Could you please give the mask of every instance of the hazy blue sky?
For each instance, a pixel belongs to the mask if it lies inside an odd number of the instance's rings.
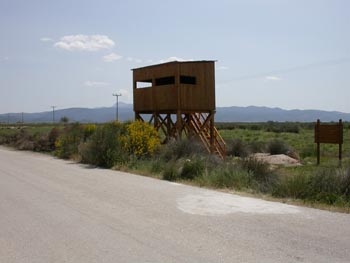
[[[112,106],[115,102],[114,92],[122,92],[121,101],[132,103],[132,73],[130,69],[173,59],[196,60],[216,60],[216,106],[247,106],[251,105],[272,107],[333,110],[350,112],[350,0],[200,0],[196,1],[184,0],[111,1],[65,0],[0,0],[0,113],[47,111],[52,104],[59,108]]]

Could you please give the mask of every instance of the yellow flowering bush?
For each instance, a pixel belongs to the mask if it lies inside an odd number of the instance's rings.
[[[85,124],[83,127],[84,137],[84,141],[85,141],[92,135],[93,135],[96,129],[96,125],[94,124]]]
[[[127,135],[123,139],[123,148],[131,154],[135,155],[137,157],[147,156],[152,155],[155,151],[160,145],[160,141],[158,133],[154,128],[154,127],[147,123],[138,120],[133,122],[127,126]]]
[[[61,148],[62,144],[62,140],[61,139],[57,139],[55,142],[55,146],[56,150],[57,148]]]

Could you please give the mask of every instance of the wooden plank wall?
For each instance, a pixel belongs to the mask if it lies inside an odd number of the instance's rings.
[[[195,76],[197,81],[196,85],[186,84],[180,84],[180,93],[180,103],[179,107],[181,110],[196,111],[206,111],[215,110],[215,90],[214,67],[214,63],[206,63],[190,64],[180,64],[180,75],[191,76]]]
[[[204,112],[215,110],[215,74],[213,61],[199,62],[172,62],[133,70],[134,94],[134,110],[137,112],[174,111],[178,110],[183,111],[193,111],[191,112],[206,111]],[[175,84],[169,85],[155,86],[155,78],[175,76]],[[196,77],[196,85],[190,84],[180,84],[180,75],[188,76],[192,76]],[[136,88],[136,81],[152,80],[152,87],[148,88]]]

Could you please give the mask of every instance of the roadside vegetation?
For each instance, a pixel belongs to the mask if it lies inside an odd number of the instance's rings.
[[[43,124],[39,125],[14,126],[0,125],[0,144],[11,146],[21,150],[27,150],[51,153],[59,158],[72,159],[84,163],[102,167],[128,171],[171,181],[178,181],[200,186],[244,193],[279,199],[285,202],[294,202],[314,206],[349,212],[350,208],[350,148],[348,124],[344,124],[343,165],[339,168],[337,159],[338,145],[321,144],[321,166],[316,166],[316,148],[314,142],[313,123],[256,123],[252,124],[218,123],[217,127],[227,144],[227,160],[222,160],[216,156],[208,154],[201,144],[192,139],[185,139],[178,141],[171,141],[165,145],[161,145],[158,133],[147,123],[137,121],[122,123],[114,122],[97,125],[93,124],[65,123],[54,125]],[[251,156],[255,153],[284,154],[300,161],[303,165],[295,167],[272,166]]]

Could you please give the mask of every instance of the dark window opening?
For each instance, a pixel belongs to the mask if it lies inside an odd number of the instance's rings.
[[[152,80],[144,80],[142,81],[137,81],[136,84],[136,88],[147,88],[152,87]]]
[[[166,85],[170,85],[175,84],[175,77],[173,76],[169,76],[171,77],[166,77],[158,78],[155,80],[156,86]]]
[[[187,84],[196,85],[196,77],[190,76],[185,76],[181,75],[180,78],[180,83],[183,84]]]

